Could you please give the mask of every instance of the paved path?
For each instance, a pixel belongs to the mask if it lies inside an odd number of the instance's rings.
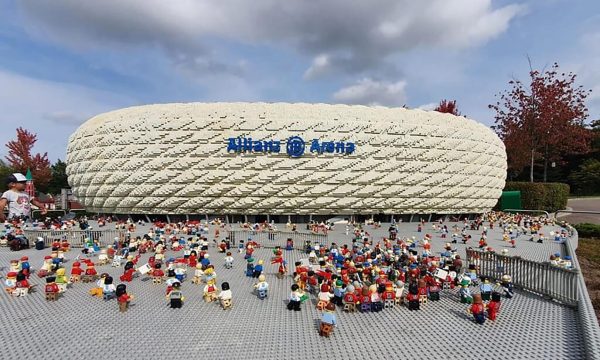
[[[420,311],[412,312],[405,307],[384,310],[378,313],[352,314],[337,312],[339,325],[330,339],[320,337],[316,331],[321,315],[314,308],[314,296],[309,304],[302,304],[302,312],[289,312],[285,306],[292,280],[290,276],[280,280],[275,277],[276,268],[268,262],[272,252],[267,249],[257,249],[254,258],[265,260],[267,279],[270,285],[269,297],[261,302],[251,291],[253,280],[244,276],[245,264],[242,255],[235,253],[234,269],[223,269],[223,256],[212,247],[209,252],[217,270],[218,282],[229,281],[234,295],[234,308],[230,311],[222,311],[216,304],[204,303],[201,297],[201,287],[187,281],[181,286],[186,300],[182,309],[168,309],[165,298],[165,285],[154,285],[148,279],[138,278],[128,284],[128,291],[136,296],[129,311],[120,314],[116,302],[91,298],[87,293],[93,284],[75,284],[58,302],[45,302],[42,290],[43,280],[34,275],[30,278],[39,291],[21,298],[13,298],[2,292],[0,296],[0,335],[3,358],[91,359],[118,357],[134,359],[172,359],[176,358],[245,359],[422,359],[426,358],[471,359],[581,359],[583,355],[582,339],[575,310],[519,290],[513,299],[503,299],[501,311],[497,320],[478,325],[466,313],[455,290],[443,291],[441,301],[427,303]],[[556,249],[553,243],[540,244],[528,242],[524,236],[509,253],[543,261]],[[31,250],[15,253],[0,247],[0,273],[6,274],[9,260],[28,255],[33,268],[38,268],[48,251]],[[399,236],[423,236],[416,231],[416,223],[402,225]],[[345,237],[343,225],[330,235],[338,243],[350,242],[350,237]],[[297,250],[283,254],[290,265],[306,255]],[[491,246],[498,249],[504,246],[495,229],[488,238]],[[101,266],[98,273],[108,272],[117,278],[123,269]],[[438,253],[446,241],[434,234],[433,250]],[[68,252],[66,266],[69,271],[78,251]],[[386,232],[388,224],[378,230],[366,228],[378,238]],[[465,245],[457,244],[459,251],[464,252]],[[168,251],[167,257],[177,255]]]
[[[568,207],[572,209],[578,211],[596,211],[600,212],[600,197],[595,198],[588,198],[568,199]],[[565,220],[572,224],[583,223],[589,223],[600,224],[600,214],[575,214],[569,215],[560,218],[560,220]]]

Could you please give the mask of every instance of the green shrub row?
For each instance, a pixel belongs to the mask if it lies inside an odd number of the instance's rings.
[[[577,230],[579,238],[583,237],[588,238],[595,237],[600,238],[600,225],[588,223],[579,223],[581,224],[576,224],[572,226]]]
[[[569,185],[561,183],[548,183],[514,182],[506,182],[504,190],[507,191],[521,191],[521,201],[523,209],[536,210],[544,210],[549,212],[553,212],[566,208],[570,189]]]

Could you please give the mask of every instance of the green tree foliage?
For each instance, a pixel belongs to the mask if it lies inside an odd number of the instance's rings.
[[[56,195],[60,194],[62,188],[70,188],[67,180],[66,169],[66,163],[59,159],[58,159],[56,163],[51,166],[51,179],[48,185],[48,193],[51,194]]]
[[[7,190],[6,178],[11,174],[15,172],[13,169],[2,160],[0,158],[0,191],[4,191]]]
[[[575,193],[582,195],[595,195],[600,194],[600,161],[593,159],[588,159],[575,171],[569,176],[569,181],[574,188]]]

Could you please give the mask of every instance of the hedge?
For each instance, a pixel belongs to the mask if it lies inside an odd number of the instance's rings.
[[[561,183],[548,183],[514,182],[506,182],[504,191],[521,191],[521,200],[523,209],[536,210],[544,210],[550,212],[554,212],[558,210],[565,209],[567,204],[570,189],[569,185]]]
[[[581,224],[576,224],[572,226],[577,230],[579,238],[583,237],[590,238],[595,237],[600,238],[600,225],[588,223],[579,223]]]

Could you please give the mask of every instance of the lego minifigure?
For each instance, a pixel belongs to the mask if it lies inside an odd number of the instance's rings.
[[[330,293],[330,289],[328,284],[324,283],[321,286],[321,287],[320,291],[318,295],[318,302],[316,306],[317,310],[323,310],[328,303],[330,302],[334,295]]]
[[[514,296],[514,292],[513,288],[512,279],[510,275],[506,274],[502,276],[501,283],[504,293],[505,296],[510,299]]]
[[[153,282],[153,284],[158,284],[162,283],[163,280],[165,275],[163,270],[161,269],[161,265],[162,264],[158,263],[154,265],[154,269],[151,274]]]
[[[489,278],[485,277],[484,276],[482,284],[480,286],[480,293],[483,301],[489,301],[491,296],[492,291],[493,289],[491,284]]]
[[[373,284],[369,286],[369,292],[371,304],[371,311],[376,312],[378,312],[382,310],[384,306],[376,284]]]
[[[385,285],[385,290],[382,295],[382,296],[384,303],[385,308],[392,308],[395,304],[395,298],[396,294],[394,290],[392,282],[386,282]]]
[[[171,308],[181,308],[184,300],[184,298],[181,291],[180,290],[180,283],[176,281],[172,285],[172,287],[168,293],[167,296]]]
[[[61,293],[65,292],[69,283],[67,278],[66,277],[65,272],[66,272],[65,268],[60,268],[56,270],[56,276],[55,280],[60,292]]]
[[[48,255],[44,257],[44,261],[42,267],[37,271],[37,275],[41,278],[46,276],[50,273],[52,266],[52,257]]]
[[[407,298],[408,304],[408,309],[411,310],[419,310],[420,308],[419,295],[419,289],[417,283],[410,283],[409,286],[409,292],[406,298]]]
[[[24,296],[28,294],[31,287],[27,280],[26,276],[21,272],[18,272],[16,278],[16,282],[14,292],[13,290],[12,295],[17,296]]]
[[[30,265],[29,260],[27,256],[23,256],[20,260],[20,269],[27,278],[29,278],[30,272]]]
[[[119,284],[116,288],[116,295],[119,306],[119,311],[121,312],[125,312],[128,310],[129,306],[131,300],[133,300],[134,296],[127,293],[125,284]]]
[[[108,300],[112,299],[115,295],[117,290],[114,283],[113,282],[113,278],[110,276],[106,276],[103,281],[102,290],[102,295],[104,300]]]
[[[331,302],[327,304],[324,310],[320,325],[319,334],[321,336],[329,337],[329,336],[333,331],[334,327],[337,326],[336,318],[335,313],[335,304]]]
[[[74,283],[75,283],[79,282],[81,274],[83,273],[80,262],[76,261],[75,261],[71,270],[69,282]]]
[[[485,306],[484,306],[482,298],[480,294],[474,294],[473,297],[473,303],[469,309],[468,312],[472,314],[475,320],[478,324],[482,324],[484,323],[486,318],[485,313]]]
[[[359,302],[355,293],[355,289],[353,285],[351,284],[346,287],[346,291],[343,298],[344,309],[343,310],[347,312],[352,312],[356,311],[356,306]]]
[[[55,278],[50,276],[46,278],[45,295],[46,300],[49,301],[56,301],[59,295],[59,289],[56,283],[55,282]]]
[[[491,296],[491,300],[488,304],[487,306],[488,318],[494,322],[500,309],[501,301],[501,294],[497,292],[493,292]]]
[[[254,287],[257,291],[257,295],[259,299],[263,299],[267,297],[267,294],[269,285],[266,281],[266,279],[265,275],[261,274],[258,278],[258,282],[254,285]]]
[[[215,284],[215,281],[216,280],[212,279],[207,281],[207,283],[204,288],[203,295],[204,301],[208,303],[213,301],[217,299],[217,288]]]
[[[207,283],[212,280],[216,283],[216,276],[217,276],[215,271],[213,265],[209,265],[204,271],[204,281]]]
[[[231,309],[232,307],[232,293],[228,282],[223,282],[221,286],[222,291],[219,293],[218,298],[220,300],[220,304],[223,309],[224,310]]]
[[[12,271],[8,273],[7,272],[5,283],[5,289],[10,295],[16,288],[16,284],[17,272]]]
[[[461,287],[459,291],[460,299],[461,303],[464,303],[471,304],[473,300],[469,286],[470,282],[465,279],[464,278],[461,282]]]
[[[363,312],[367,312],[371,311],[371,299],[369,291],[369,288],[365,286],[365,287],[362,288],[362,294],[360,298],[360,306],[361,304],[360,311]]]
[[[300,311],[302,309],[300,308],[301,302],[301,295],[299,292],[299,287],[296,283],[291,286],[291,292],[289,300],[287,307],[288,310]]]
[[[98,264],[99,266],[108,264],[109,260],[108,258],[107,249],[101,249],[100,253],[98,257]]]
[[[225,268],[230,269],[233,267],[234,258],[232,256],[231,252],[227,252],[226,256],[224,260],[225,261],[224,264]]]
[[[253,261],[255,260],[251,257],[247,258],[247,264],[246,273],[245,273],[247,277],[253,277],[254,271],[254,266]]]
[[[196,267],[192,281],[193,284],[200,284],[204,275],[204,271],[202,270],[202,266],[199,262],[196,266]]]
[[[261,260],[259,260],[257,265],[254,267],[253,276],[254,278],[258,278],[261,274],[263,270],[263,266],[264,262],[261,258]]]

